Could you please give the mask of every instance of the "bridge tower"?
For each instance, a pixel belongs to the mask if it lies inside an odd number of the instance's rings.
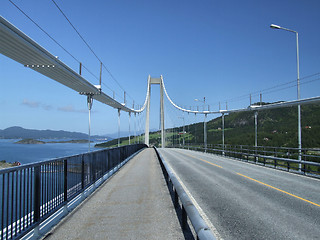
[[[161,131],[161,147],[164,148],[165,146],[164,117],[164,99],[163,92],[164,94],[163,87],[163,78],[161,74],[160,78],[151,78],[149,74],[148,79],[148,87],[147,92],[148,90],[147,101],[146,115],[145,134],[145,144],[149,146],[149,127],[150,109],[150,105],[151,89],[151,85],[155,84],[159,84],[160,86],[160,111]]]

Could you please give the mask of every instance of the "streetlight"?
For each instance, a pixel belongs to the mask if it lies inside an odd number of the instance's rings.
[[[198,99],[194,99],[194,101],[198,101],[203,103],[203,111],[205,111],[205,98],[204,96],[203,101]]]
[[[292,32],[296,34],[296,48],[297,66],[297,99],[300,100],[300,86],[299,67],[299,49],[298,36],[298,32],[290,29],[284,28],[278,25],[272,24],[269,26],[274,29],[281,29],[287,31]],[[298,139],[299,157],[299,161],[301,162],[301,146],[302,148],[301,139],[301,107],[299,103],[298,108]],[[301,171],[301,164],[300,162],[299,165],[299,171]]]
[[[204,119],[204,145],[205,151],[206,153],[207,145],[207,137],[206,122],[206,118],[207,114],[205,114]],[[203,103],[204,104],[203,107],[203,111],[205,111],[205,97],[202,99],[204,99],[203,101],[198,99],[195,99],[195,101],[198,101]]]

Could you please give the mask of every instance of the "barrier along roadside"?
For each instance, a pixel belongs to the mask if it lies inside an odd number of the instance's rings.
[[[213,234],[208,226],[203,219],[195,206],[187,194],[167,163],[162,157],[155,147],[154,147],[163,172],[164,176],[166,180],[169,191],[174,194],[174,203],[175,207],[179,207],[179,198],[181,203],[181,213],[182,227],[184,231],[187,227],[188,222],[187,219],[188,217],[196,234],[197,235],[197,239],[202,240],[217,240]]]

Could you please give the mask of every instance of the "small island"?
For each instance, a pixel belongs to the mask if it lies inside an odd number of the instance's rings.
[[[87,140],[81,139],[79,140],[74,140],[60,141],[50,141],[46,143],[86,143],[90,142]],[[89,141],[92,142],[94,141]]]
[[[33,139],[23,139],[21,140],[14,143],[16,144],[45,144],[45,142]]]
[[[0,169],[8,168],[18,166],[22,165],[19,163],[21,162],[16,162],[12,163],[10,162],[6,162],[6,160],[1,160],[0,163]]]

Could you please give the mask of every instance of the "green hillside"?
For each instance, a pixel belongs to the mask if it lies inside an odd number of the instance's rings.
[[[297,107],[290,107],[286,108],[259,111],[258,116],[258,145],[292,147],[298,147],[297,118]],[[240,112],[230,114],[225,116],[225,144],[240,145],[254,145],[254,136],[255,132],[254,123],[254,112]],[[302,141],[302,146],[306,148],[320,148],[320,105],[303,105],[301,109]],[[222,144],[222,116],[212,120],[207,123],[207,134],[208,144]],[[185,143],[195,144],[196,143],[203,143],[203,122],[199,122],[185,127]],[[177,133],[183,131],[182,127],[166,130],[166,143],[168,147],[174,142],[176,144],[180,142],[182,145],[182,136]],[[150,144],[157,146],[161,143],[160,132],[150,133]],[[105,147],[116,146],[117,139],[102,145]],[[121,138],[122,144],[128,144],[128,138]]]
[[[291,107],[287,108],[259,111],[258,116],[258,145],[273,146],[297,147],[298,138],[297,127],[298,123],[297,116],[297,107]],[[238,113],[232,113],[225,117],[225,143],[235,145],[254,145],[254,135],[255,131],[254,122],[254,112],[240,112]],[[301,107],[302,143],[303,147],[320,147],[320,105],[306,105]],[[222,144],[222,132],[221,128],[222,124],[222,119],[220,117],[206,123],[208,131],[207,135],[208,139],[208,144]],[[201,122],[197,127],[197,136],[199,136],[201,142],[203,142],[203,125]],[[194,129],[190,127],[190,132],[194,134]]]

